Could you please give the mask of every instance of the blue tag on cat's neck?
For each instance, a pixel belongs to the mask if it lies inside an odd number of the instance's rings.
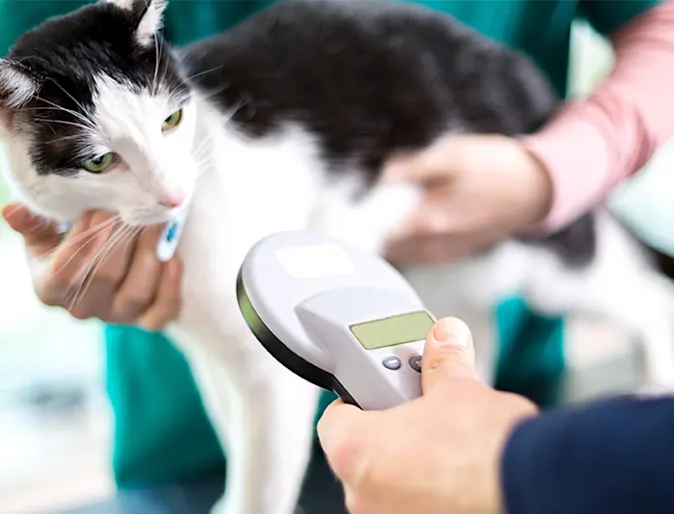
[[[180,237],[187,215],[188,209],[184,209],[181,213],[177,215],[174,219],[166,223],[157,245],[156,251],[157,257],[160,261],[165,262],[170,261],[174,256],[177,249]]]
[[[172,259],[175,254],[178,244],[180,235],[187,216],[187,207],[172,220],[166,223],[161,236],[158,242],[156,250],[156,255],[161,262],[166,262]],[[66,236],[73,226],[72,222],[63,222],[57,226],[56,231],[59,236]]]
[[[68,234],[72,228],[74,224],[71,222],[63,222],[59,224],[58,224],[56,228],[56,233],[60,236],[64,236]]]
[[[174,241],[179,226],[179,222],[169,222],[169,227],[167,231],[166,238],[166,242],[170,243]]]

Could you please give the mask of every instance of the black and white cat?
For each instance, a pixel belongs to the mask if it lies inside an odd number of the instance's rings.
[[[420,192],[412,187],[379,183],[378,176],[383,161],[395,152],[420,149],[451,133],[486,132],[513,135],[534,132],[559,104],[544,78],[526,58],[486,39],[448,17],[417,6],[382,1],[280,2],[227,32],[183,48],[170,48],[159,36],[164,0],[114,0],[92,4],[68,15],[49,20],[22,36],[0,64],[0,125],[11,165],[8,177],[23,201],[43,215],[62,221],[76,221],[87,209],[100,208],[118,213],[121,229],[168,221],[182,207],[189,204],[189,214],[178,251],[184,262],[183,309],[167,333],[189,359],[212,422],[229,456],[227,492],[213,512],[232,514],[292,514],[311,449],[318,390],[285,371],[253,338],[242,320],[235,298],[235,277],[244,254],[258,239],[276,231],[313,226],[377,253],[389,232],[414,209]],[[674,383],[670,293],[638,243],[605,212],[589,214],[559,233],[538,241],[509,240],[462,261],[402,270],[436,316],[458,315],[473,324],[482,377],[490,381],[495,354],[488,328],[490,308],[507,295],[522,294],[535,309],[550,314],[593,313],[623,325],[645,343],[647,378],[670,388]]]

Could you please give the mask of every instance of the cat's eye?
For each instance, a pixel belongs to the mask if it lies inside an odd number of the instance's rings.
[[[162,131],[167,131],[172,129],[178,126],[182,120],[183,113],[182,108],[172,114],[167,118],[166,118],[162,124]]]
[[[111,152],[91,159],[87,160],[83,162],[83,168],[91,173],[99,174],[104,172],[114,163],[115,159],[115,154]]]

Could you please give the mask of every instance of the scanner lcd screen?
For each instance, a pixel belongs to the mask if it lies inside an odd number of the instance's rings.
[[[426,311],[418,311],[351,325],[349,329],[363,347],[368,350],[373,350],[417,341],[424,340],[434,324],[433,320]]]

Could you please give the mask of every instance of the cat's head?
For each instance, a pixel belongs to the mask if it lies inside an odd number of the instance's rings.
[[[65,16],[50,19],[21,36],[5,58],[0,59],[0,133],[10,162],[9,179],[29,205],[42,214],[62,220],[73,221],[88,209],[103,209],[117,213],[129,224],[143,225],[165,221],[193,191],[198,172],[192,150],[196,131],[195,108],[189,86],[179,70],[179,63],[158,35],[165,6],[165,0],[110,0],[89,5]]]

